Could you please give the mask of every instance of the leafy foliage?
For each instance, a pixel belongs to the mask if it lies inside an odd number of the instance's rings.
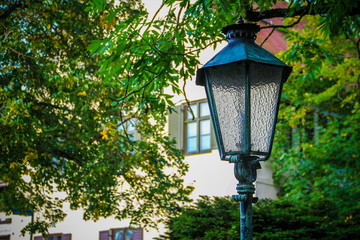
[[[178,217],[171,218],[167,223],[167,227],[169,230],[165,235],[160,237],[160,239],[204,239],[239,239],[239,226],[240,212],[238,203],[232,200],[231,197],[223,198],[218,197],[212,198],[203,195],[194,205],[183,209]]]
[[[359,224],[360,218],[358,217],[359,209],[356,209],[350,213],[344,214],[333,207],[333,202],[327,199],[323,199],[319,201],[310,199],[306,201],[286,200],[287,199],[277,200],[264,199],[254,205],[254,239],[260,240],[279,239],[345,239],[357,239],[360,235],[360,231]]]
[[[151,225],[150,217],[158,217],[166,212],[173,211],[187,198],[192,189],[183,185],[182,177],[187,169],[181,152],[174,147],[174,142],[165,136],[164,128],[169,104],[165,102],[167,96],[161,95],[161,87],[155,84],[145,90],[142,85],[148,76],[137,76],[145,78],[142,82],[133,78],[130,82],[122,81],[128,74],[112,78],[104,78],[94,73],[98,70],[99,58],[87,50],[91,42],[108,36],[116,23],[125,22],[143,13],[141,5],[138,1],[121,2],[119,6],[109,1],[100,12],[83,11],[88,5],[77,1],[12,1],[0,4],[1,14],[6,17],[1,20],[0,89],[1,114],[0,123],[0,172],[1,180],[7,183],[8,187],[0,193],[0,208],[10,214],[14,209],[25,215],[29,210],[38,216],[25,230],[45,232],[49,227],[65,217],[62,207],[64,202],[68,202],[71,209],[84,208],[84,218],[96,220],[100,217],[114,216],[119,219],[131,218],[134,224]],[[131,120],[141,138],[134,139],[127,130]],[[130,92],[137,92],[144,97],[139,98]],[[114,99],[123,99],[114,104]],[[140,66],[138,71],[146,73]],[[57,192],[65,194],[53,194]]]
[[[308,23],[302,31],[287,31],[287,40],[290,48],[281,56],[294,66],[294,71],[289,80],[284,86],[283,102],[280,111],[280,118],[275,141],[273,158],[276,163],[276,177],[279,183],[283,183],[285,196],[289,198],[321,200],[323,198],[328,198],[333,200],[337,207],[347,211],[359,207],[360,196],[358,191],[360,175],[359,174],[360,140],[358,132],[360,119],[359,104],[359,71],[360,62],[354,43],[349,39],[342,37],[330,39],[316,31],[320,18],[308,18]]]
[[[360,230],[359,225],[360,221],[359,209],[354,210],[350,215],[344,215],[339,213],[330,201],[324,199],[320,201],[316,201],[308,200],[307,202],[290,200],[277,200],[263,199],[254,205],[253,230],[253,238],[257,240],[300,239],[357,239],[360,235]],[[239,215],[239,204],[233,201],[230,197],[224,198],[215,198],[203,197],[192,206],[183,209],[180,216],[170,219],[167,224],[168,232],[159,239],[222,239],[239,239],[239,230],[240,226]]]

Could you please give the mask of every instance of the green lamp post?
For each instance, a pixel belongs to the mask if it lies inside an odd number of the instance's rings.
[[[293,69],[255,43],[256,33],[261,29],[257,24],[244,23],[241,17],[237,23],[223,28],[222,33],[226,35],[229,44],[201,68],[197,71],[196,84],[205,87],[218,147],[221,159],[235,164],[234,170],[235,176],[239,182],[237,186],[238,195],[234,195],[233,199],[240,202],[241,216],[241,240],[252,239],[252,203],[257,201],[252,197],[255,191],[256,170],[260,168],[260,161],[266,160],[270,157],[281,95],[282,87]]]

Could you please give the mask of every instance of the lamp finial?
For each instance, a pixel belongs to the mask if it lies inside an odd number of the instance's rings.
[[[240,15],[238,19],[237,24],[244,24],[244,21],[241,15]]]

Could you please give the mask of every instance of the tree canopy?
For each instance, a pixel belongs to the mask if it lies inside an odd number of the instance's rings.
[[[169,106],[158,85],[152,84],[145,68],[139,65],[139,72],[143,72],[143,82],[134,80],[128,83],[126,75],[106,79],[94,73],[98,70],[99,58],[87,49],[92,41],[103,39],[111,33],[111,25],[139,15],[143,14],[142,5],[137,1],[120,2],[119,5],[109,2],[104,10],[95,14],[85,10],[87,6],[77,1],[12,1],[0,4],[1,14],[1,34],[0,74],[1,78],[0,99],[1,104],[0,133],[1,162],[0,171],[1,181],[7,183],[7,188],[1,192],[0,209],[11,212],[15,210],[21,214],[27,214],[29,210],[39,216],[27,229],[33,231],[45,231],[48,227],[64,218],[63,203],[68,201],[71,209],[84,208],[84,219],[96,219],[113,215],[118,219],[131,218],[134,224],[149,225],[154,222],[149,219],[175,210],[180,203],[187,200],[191,189],[183,185],[182,177],[187,169],[180,151],[174,147],[173,143],[165,134],[164,127]],[[140,137],[132,136],[128,131],[130,126],[134,126]],[[54,192],[64,192],[65,196],[55,197]],[[148,88],[141,86],[145,80],[149,81]],[[157,70],[150,66],[148,71],[152,72]],[[124,64],[119,60],[119,65]]]
[[[360,137],[358,133],[360,118],[360,87],[359,83],[360,75],[360,57],[354,42],[344,36],[330,38],[316,31],[320,17],[307,18],[308,24],[300,31],[287,30],[286,37],[290,48],[281,56],[295,68],[291,78],[284,86],[283,100],[280,110],[280,120],[277,130],[273,158],[276,163],[276,169],[275,174],[279,183],[284,186],[284,193],[286,197],[304,200],[311,198],[319,200],[325,198],[332,199],[337,207],[349,212],[359,207],[360,194],[357,189],[359,188],[360,170],[359,160],[360,154]]]
[[[29,211],[42,213],[40,219],[26,228],[31,231],[45,231],[50,225],[63,219],[62,203],[69,202],[72,209],[84,208],[84,219],[96,219],[113,215],[119,219],[130,218],[138,225],[152,225],[152,218],[176,210],[180,203],[187,201],[192,188],[184,186],[182,178],[187,169],[181,151],[175,148],[174,141],[167,137],[164,130],[168,112],[175,110],[172,95],[166,94],[165,88],[170,88],[174,94],[185,94],[182,86],[193,77],[199,64],[199,54],[204,48],[216,47],[217,43],[225,40],[220,32],[221,28],[236,21],[240,13],[248,22],[280,17],[286,20],[283,26],[267,25],[262,28],[286,28],[297,23],[308,15],[316,15],[317,19],[311,23],[323,42],[311,41],[312,35],[304,36],[299,33],[289,33],[288,41],[294,44],[293,52],[284,53],[285,59],[296,65],[294,77],[288,82],[306,83],[310,89],[316,90],[310,83],[318,84],[320,92],[311,92],[304,98],[300,91],[295,95],[288,94],[289,105],[296,105],[296,99],[312,99],[322,104],[329,103],[329,96],[339,96],[340,100],[334,100],[339,108],[329,113],[335,124],[328,124],[327,129],[337,129],[343,124],[350,124],[346,131],[336,136],[345,143],[348,138],[357,140],[351,132],[358,115],[356,100],[356,61],[346,55],[359,51],[359,7],[357,1],[290,1],[285,9],[277,9],[274,0],[249,1],[209,0],[164,0],[152,18],[139,0],[115,1],[95,0],[87,2],[72,0],[63,1],[9,0],[0,4],[1,49],[0,54],[0,132],[0,172],[1,180],[7,183],[8,187],[0,192],[0,208],[9,212],[16,210],[23,214]],[[349,148],[344,164],[350,167],[357,155]],[[329,61],[335,70],[327,75],[325,61]],[[66,192],[65,198],[55,198],[53,192]],[[336,48],[336,41],[346,43],[343,50]],[[137,137],[128,132],[130,126],[135,126]],[[331,75],[342,74],[338,81],[331,81]],[[326,136],[332,145],[335,141],[330,133]],[[337,54],[327,54],[335,49]],[[351,66],[351,73],[344,71]],[[312,74],[311,82],[306,78]],[[301,45],[295,45],[300,38]],[[348,83],[345,76],[351,76]],[[347,91],[352,92],[348,98]],[[305,76],[307,81],[300,80]]]

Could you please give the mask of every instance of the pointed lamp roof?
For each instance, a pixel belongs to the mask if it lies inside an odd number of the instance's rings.
[[[283,67],[283,82],[285,82],[289,76],[292,70],[292,68],[277,58],[272,54],[260,46],[255,43],[256,34],[260,29],[259,25],[254,24],[244,23],[240,17],[238,23],[223,28],[221,33],[225,34],[229,44],[225,47],[201,68],[197,72],[196,80],[196,84],[204,86],[205,82],[204,69],[243,61],[253,61],[253,62]]]

